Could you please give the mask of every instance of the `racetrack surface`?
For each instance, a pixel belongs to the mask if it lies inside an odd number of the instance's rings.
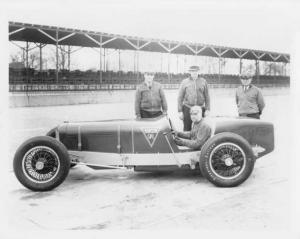
[[[273,92],[269,89],[264,91],[266,106],[262,119],[273,122],[275,126],[275,151],[258,160],[251,176],[245,183],[235,188],[217,188],[202,177],[197,172],[185,171],[180,171],[170,174],[139,173],[128,170],[93,170],[84,166],[77,166],[71,170],[65,182],[53,191],[38,193],[25,189],[17,180],[12,171],[12,161],[15,150],[27,138],[38,135],[43,135],[51,128],[64,121],[113,119],[133,117],[133,103],[120,103],[62,106],[45,107],[9,108],[9,127],[10,137],[8,158],[9,162],[9,199],[6,203],[7,215],[10,227],[14,230],[49,229],[69,229],[73,230],[92,229],[187,229],[220,230],[247,230],[282,231],[289,230],[290,222],[290,187],[291,183],[289,163],[291,159],[287,149],[290,143],[290,128],[289,89],[277,90]],[[233,91],[225,89],[224,92],[211,90],[212,106],[212,115],[236,115]],[[183,126],[177,116],[176,99],[177,91],[166,91],[169,108],[169,115],[179,130]]]

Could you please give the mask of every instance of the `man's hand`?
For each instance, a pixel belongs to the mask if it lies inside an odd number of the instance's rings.
[[[180,138],[176,136],[174,139],[174,140],[176,144],[176,145],[180,146],[184,146],[183,140]]]
[[[210,115],[210,111],[209,110],[205,110],[205,117],[209,116]]]
[[[178,115],[180,120],[183,120],[183,112],[179,112],[179,114]]]
[[[178,135],[178,131],[173,130],[172,132],[171,130],[172,136],[173,134],[176,138]]]
[[[136,119],[139,120],[141,119],[141,116],[140,115],[136,115]]]
[[[167,116],[168,115],[166,111],[164,111],[163,114],[163,116]]]

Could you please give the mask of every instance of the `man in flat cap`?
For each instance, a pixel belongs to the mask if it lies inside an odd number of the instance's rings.
[[[184,131],[190,131],[192,123],[190,115],[190,107],[197,105],[203,107],[203,115],[208,116],[210,109],[210,99],[208,87],[207,83],[205,79],[199,76],[199,70],[200,70],[198,66],[191,66],[189,69],[190,76],[182,81],[179,89],[178,98],[178,107],[179,117],[183,122],[184,127]]]
[[[153,81],[155,74],[152,72],[144,72],[144,82],[137,87],[135,98],[135,113],[137,119],[144,118],[154,118],[159,116],[163,114],[166,115],[168,107],[164,92],[162,87],[160,83]]]
[[[174,140],[177,145],[181,146],[185,146],[195,150],[200,150],[206,141],[210,138],[211,134],[211,128],[205,121],[202,117],[202,107],[198,106],[192,106],[190,110],[190,114],[192,121],[193,122],[191,131],[187,131],[183,132],[174,131],[172,132],[175,136]]]
[[[244,117],[249,117],[259,119],[265,106],[264,98],[260,89],[252,84],[251,84],[253,76],[253,75],[249,70],[244,72],[240,75],[240,77],[241,85],[237,88],[235,97],[236,99],[236,103],[238,110],[239,116]]]

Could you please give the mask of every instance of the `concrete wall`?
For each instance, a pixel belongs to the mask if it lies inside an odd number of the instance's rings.
[[[73,92],[69,91],[49,92],[40,92],[20,93],[14,92],[9,94],[9,103],[10,107],[42,106],[64,105],[81,104],[91,104],[106,103],[123,102],[127,102],[134,99],[134,90],[116,90],[114,91],[83,91]]]
[[[125,103],[134,101],[135,90],[114,90],[110,91],[58,91],[48,92],[50,91],[42,92],[9,92],[9,107],[25,107],[48,106],[63,105],[86,104],[90,104],[111,103],[120,102]],[[262,89],[264,95],[274,95],[289,91],[289,87],[267,87]],[[228,94],[233,95],[236,88],[210,88],[211,95]],[[172,94],[176,93],[179,89],[168,89],[167,91],[172,92]]]

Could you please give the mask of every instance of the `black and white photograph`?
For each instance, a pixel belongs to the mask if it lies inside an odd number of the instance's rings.
[[[300,96],[300,19],[299,15],[300,5],[297,1],[177,0],[129,0],[69,1],[5,0],[0,2],[1,48],[1,125],[1,211],[0,238],[77,238],[121,237],[167,237],[200,236],[214,238],[300,238],[299,221],[300,179],[299,175]]]

